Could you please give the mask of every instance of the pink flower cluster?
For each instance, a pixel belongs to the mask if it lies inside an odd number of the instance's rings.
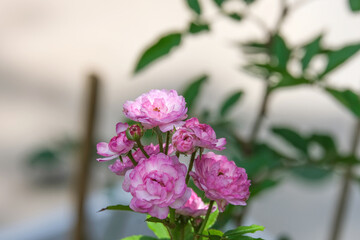
[[[220,211],[223,212],[228,203],[235,205],[246,205],[246,201],[250,194],[249,190],[250,184],[250,180],[248,180],[247,175],[244,169],[236,166],[234,162],[227,159],[226,156],[213,154],[215,153],[211,152],[203,155],[195,160],[195,168],[196,172],[191,172],[190,175],[192,176],[197,187],[205,192],[206,197],[217,202]]]
[[[197,118],[191,118],[186,121],[183,127],[179,128],[175,133],[172,138],[172,142],[177,151],[184,153],[191,153],[198,147],[215,150],[225,150],[226,140],[225,138],[216,139],[216,134],[212,127],[206,124],[200,124]]]
[[[102,142],[97,144],[98,154],[102,156],[98,161],[107,161],[116,159],[108,168],[116,174],[124,176],[123,189],[131,194],[133,198],[130,203],[130,208],[138,212],[149,214],[160,219],[164,219],[168,216],[170,208],[176,209],[177,214],[196,218],[207,213],[208,207],[185,182],[188,173],[192,177],[197,187],[204,192],[206,197],[211,200],[216,201],[220,211],[223,211],[228,203],[236,205],[245,205],[248,197],[250,183],[244,169],[237,167],[234,162],[228,160],[225,156],[217,155],[211,152],[195,158],[195,171],[188,170],[186,165],[179,162],[179,158],[174,153],[181,154],[195,153],[198,148],[214,150],[225,150],[226,138],[217,139],[215,132],[209,125],[201,123],[197,118],[191,118],[185,121],[187,111],[185,99],[174,90],[151,90],[149,93],[143,94],[134,101],[127,101],[123,107],[124,114],[130,119],[136,121],[137,125],[129,126],[125,123],[117,123],[116,128],[116,135],[108,143]],[[161,132],[157,131],[160,140],[162,132],[166,132],[168,137],[172,135],[164,145],[156,145],[152,144],[143,146],[140,141],[146,129],[159,128]]]

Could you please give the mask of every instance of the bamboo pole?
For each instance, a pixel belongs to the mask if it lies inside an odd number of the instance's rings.
[[[86,118],[84,124],[84,134],[82,142],[81,154],[80,156],[77,174],[76,189],[76,219],[74,235],[74,240],[86,240],[85,227],[86,222],[85,209],[85,201],[87,193],[87,189],[89,180],[91,154],[94,140],[93,138],[94,132],[95,121],[97,102],[99,79],[97,75],[93,74],[88,76],[87,82],[88,86],[86,100]]]

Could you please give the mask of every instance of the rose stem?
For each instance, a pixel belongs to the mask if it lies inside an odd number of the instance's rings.
[[[166,156],[168,153],[169,146],[170,140],[170,132],[169,130],[166,134],[166,139],[165,152]]]
[[[330,238],[331,240],[335,240],[339,239],[340,233],[342,227],[347,205],[352,176],[353,174],[353,170],[351,165],[350,165],[346,167],[346,169],[345,173],[343,177],[343,182],[341,188],[341,193],[339,194],[337,206],[334,220]],[[351,154],[354,155],[356,154],[357,146],[360,140],[360,119],[358,119],[355,129],[354,134],[352,140]]]
[[[170,222],[174,224],[175,224],[175,209],[171,208],[169,208],[170,212]]]
[[[159,128],[157,127],[156,126],[155,131],[158,137],[159,146],[160,152],[164,152],[163,145],[163,140],[161,132]]]
[[[127,155],[135,167],[136,166],[137,166],[138,163],[136,162],[130,150]]]
[[[146,152],[139,138],[136,142],[139,148],[146,158],[149,158],[149,156]]]
[[[204,221],[202,223],[201,227],[198,232],[199,235],[203,235],[202,234],[205,228],[207,222],[209,218],[210,214],[211,213],[214,202],[214,200],[211,200],[209,204],[208,208]],[[200,236],[200,239],[202,239],[202,236]]]
[[[187,185],[190,179],[190,175],[189,174],[193,167],[194,159],[195,161],[196,151],[198,150],[196,150],[192,153],[191,157],[187,173],[185,180],[185,181]]]
[[[180,153],[179,151],[176,151],[176,155],[179,159]]]

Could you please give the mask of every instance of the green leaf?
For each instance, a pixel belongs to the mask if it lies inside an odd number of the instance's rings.
[[[326,68],[323,73],[319,76],[320,79],[324,77],[324,76],[344,63],[354,55],[360,50],[360,44],[354,44],[342,48],[337,50],[331,50],[326,53],[328,60],[328,62]]]
[[[265,43],[257,42],[247,42],[249,43],[245,43],[241,44],[242,48],[244,52],[244,53],[251,54],[263,53],[267,53],[269,49]]]
[[[334,141],[331,137],[327,135],[317,134],[312,134],[308,139],[309,144],[313,143],[317,144],[322,148],[324,152],[323,159],[324,160],[327,162],[329,162],[334,161],[337,157],[338,156],[337,149],[336,145]]]
[[[219,210],[217,208],[215,211],[211,213],[207,222],[205,226],[205,230],[206,230],[212,227],[215,223],[219,214]]]
[[[152,237],[148,236],[138,235],[133,235],[135,236],[131,236],[124,238],[120,239],[122,240],[157,240],[157,238]]]
[[[349,0],[349,4],[351,9],[353,12],[356,12],[360,11],[360,0]]]
[[[201,8],[198,0],[186,0],[188,5],[195,13],[200,15],[201,13]]]
[[[170,236],[167,229],[161,222],[147,221],[147,225],[149,229],[153,231],[155,235],[159,238],[170,238]],[[147,220],[153,218],[150,216],[148,216]]]
[[[223,118],[229,111],[239,100],[243,94],[243,91],[237,91],[237,92],[233,94],[224,101],[221,108],[220,113],[220,114]]]
[[[187,105],[188,109],[188,113],[190,113],[200,92],[201,88],[208,78],[208,76],[204,74],[205,75],[203,75],[199,77],[188,86],[185,90],[183,94],[184,99],[185,98]]]
[[[226,0],[213,0],[218,7],[221,7],[222,5]]]
[[[111,205],[113,206],[108,206],[99,210],[98,212],[101,212],[107,210],[116,210],[129,211],[133,211],[129,206],[125,205]]]
[[[338,90],[330,88],[326,88],[326,91],[332,95],[335,99],[345,107],[352,113],[357,117],[360,118],[360,97],[355,93],[350,90]]]
[[[51,149],[40,149],[31,154],[27,161],[28,161],[28,164],[32,167],[38,166],[45,167],[54,167],[60,164],[61,163],[58,152],[55,151]]]
[[[237,236],[231,236],[226,239],[228,240],[264,240],[261,238],[255,238],[248,236],[241,236],[240,238]]]
[[[314,181],[317,180],[321,180],[329,176],[331,172],[330,170],[322,168],[318,166],[310,165],[303,165],[305,166],[300,166],[292,168],[291,170],[293,174],[306,180]]]
[[[321,48],[320,49],[320,44],[322,37],[322,35],[321,35],[306,45],[304,46],[305,54],[301,61],[302,65],[302,70],[304,71],[308,66],[313,57],[320,52]]]
[[[243,16],[237,13],[230,13],[226,15],[230,16],[229,17],[237,21],[241,21],[243,17],[241,17]]]
[[[166,55],[170,53],[172,49],[173,49],[181,44],[182,34],[180,33],[171,33],[169,34],[161,37],[157,42],[153,44],[144,51],[136,65],[134,72],[135,74],[140,72],[141,71],[146,67],[153,62]]]
[[[210,229],[208,230],[203,232],[203,235],[207,235],[209,236],[209,240],[221,240],[223,235],[223,234],[224,233],[219,230],[214,229]]]
[[[235,229],[231,230],[228,231],[224,233],[224,236],[231,237],[229,236],[233,237],[236,236],[240,237],[244,234],[251,233],[255,233],[257,231],[262,231],[266,228],[265,227],[258,225],[252,224],[254,225],[248,226],[241,226]]]
[[[276,85],[271,87],[272,91],[273,90],[278,88],[295,86],[303,84],[307,84],[311,83],[309,80],[303,77],[297,78],[298,77],[294,77],[288,73],[282,73],[280,80]]]
[[[273,55],[277,61],[277,66],[282,69],[286,69],[288,61],[290,57],[291,52],[287,46],[284,39],[279,35],[275,35],[272,40],[271,49],[271,51]]]
[[[191,22],[189,28],[189,33],[195,34],[205,31],[210,31],[210,28],[208,24],[199,23]]]
[[[255,0],[242,0],[247,4],[251,4],[255,2]]]
[[[290,129],[286,128],[278,128],[274,127],[272,130],[273,133],[280,137],[294,147],[299,150],[304,154],[307,155],[308,151],[308,143],[306,139],[305,139],[300,135],[296,132]]]

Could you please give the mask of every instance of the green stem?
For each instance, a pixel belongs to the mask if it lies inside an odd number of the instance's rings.
[[[164,152],[163,145],[163,141],[162,134],[159,128],[157,127],[156,126],[155,131],[156,132],[158,139],[160,152]]]
[[[127,155],[135,167],[136,166],[137,166],[138,163],[136,162],[130,150]]]
[[[169,130],[166,134],[166,139],[165,152],[166,156],[168,153],[169,146],[170,140],[170,132]]]
[[[144,147],[141,142],[139,138],[136,142],[139,148],[146,158],[149,158],[149,156],[145,150]]]
[[[170,210],[170,223],[175,224],[175,209],[171,208],[169,208]]]
[[[176,151],[176,155],[178,159],[180,155],[180,152],[178,151]]]
[[[201,227],[198,232],[197,234],[202,235],[202,234],[204,230],[208,220],[213,207],[214,201],[215,200],[211,200],[209,204],[208,208],[204,221],[202,223]],[[202,239],[202,236],[200,236],[200,240]]]
[[[343,180],[340,192],[338,199],[336,210],[335,217],[333,221],[333,225],[330,238],[332,240],[338,240],[342,229],[344,219],[347,205],[349,196],[350,190],[351,181],[353,173],[353,169],[352,165],[348,165],[346,169],[345,173],[343,177]],[[357,147],[359,143],[360,139],[360,119],[358,119],[356,125],[354,133],[352,140],[351,154],[354,155],[356,154]]]
[[[187,185],[190,179],[190,175],[189,175],[193,167],[193,165],[195,158],[197,150],[196,150],[192,153],[191,157],[187,173],[185,180],[185,181]]]

